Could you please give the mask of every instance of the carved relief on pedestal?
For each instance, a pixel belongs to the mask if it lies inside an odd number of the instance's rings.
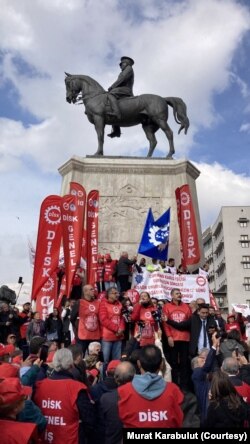
[[[133,242],[137,243],[140,241],[148,210],[151,206],[155,219],[161,215],[161,202],[160,198],[148,198],[120,196],[118,197],[100,197],[100,210],[99,214],[100,220],[100,225],[102,228],[100,242]]]

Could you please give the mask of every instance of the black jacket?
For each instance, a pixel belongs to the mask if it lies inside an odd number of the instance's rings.
[[[191,357],[193,357],[197,355],[198,347],[198,342],[202,326],[202,322],[199,316],[199,315],[194,313],[188,320],[180,322],[179,323],[171,320],[167,320],[167,323],[177,329],[182,331],[184,330],[188,330],[190,331],[190,335],[189,352]],[[207,317],[206,328],[208,334],[209,325],[213,322],[214,323],[213,319],[209,316]],[[209,342],[211,348],[212,344],[211,337],[208,335]]]

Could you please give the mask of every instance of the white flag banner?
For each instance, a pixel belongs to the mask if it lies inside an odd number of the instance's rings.
[[[248,305],[249,304],[231,304],[236,313],[240,313],[245,317],[249,316],[250,314],[250,309]]]
[[[142,273],[133,274],[132,287],[135,288],[138,292],[147,291],[151,297],[158,299],[172,300],[170,293],[173,288],[179,288],[182,294],[182,302],[188,303],[200,297],[205,299],[206,303],[210,303],[209,294],[209,288],[206,276],[198,275],[182,275],[159,272],[153,272],[151,273],[146,270]]]

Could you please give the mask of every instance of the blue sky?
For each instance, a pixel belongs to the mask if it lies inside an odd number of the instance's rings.
[[[57,169],[73,155],[83,156],[96,152],[96,137],[94,129],[87,120],[81,107],[67,105],[65,98],[64,72],[88,74],[97,80],[106,90],[119,74],[119,60],[122,55],[128,55],[135,59],[135,76],[134,95],[147,92],[168,96],[180,96],[186,102],[191,125],[187,136],[177,134],[178,129],[171,116],[169,122],[174,132],[176,158],[186,158],[195,163],[201,173],[197,186],[203,229],[214,222],[222,205],[249,205],[250,177],[249,149],[250,145],[250,1],[224,0],[126,0],[96,0],[92,2],[85,0],[39,0],[35,2],[24,0],[0,0],[0,180],[1,213],[0,256],[0,283],[13,282],[22,274],[26,282],[31,280],[27,249],[27,235],[35,241],[40,203],[49,194],[60,194],[61,181]],[[147,143],[143,132],[136,127],[123,130],[124,136],[112,142],[106,139],[105,154],[115,152],[120,155],[144,155],[147,151]],[[167,148],[165,137],[157,132],[158,143],[155,155],[165,157]]]

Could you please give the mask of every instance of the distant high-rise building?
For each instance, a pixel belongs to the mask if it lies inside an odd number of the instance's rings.
[[[210,289],[216,297],[218,305],[225,311],[231,311],[232,308],[231,303],[250,303],[250,206],[231,206],[229,207],[222,207],[218,217],[213,226],[206,229],[202,234],[205,260],[210,264],[209,273],[209,281]]]

